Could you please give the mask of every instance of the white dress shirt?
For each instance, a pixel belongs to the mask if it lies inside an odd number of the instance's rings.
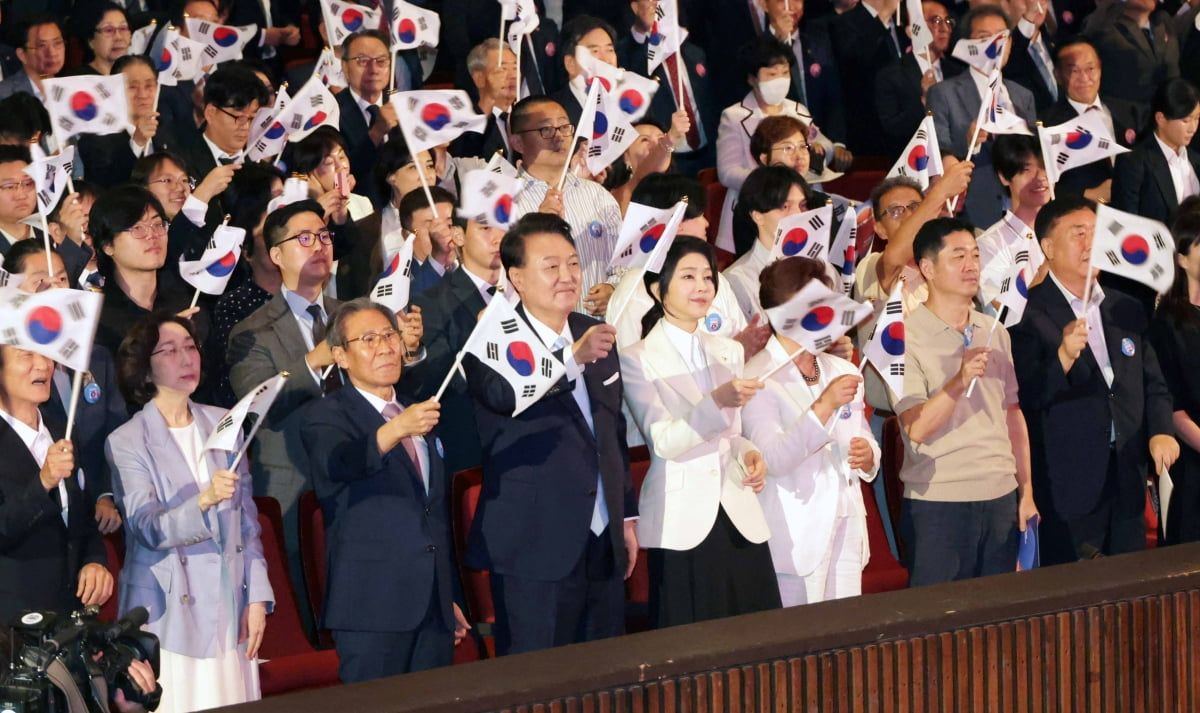
[[[428,444],[424,437],[415,435],[411,437],[417,456],[420,474],[427,495],[429,491],[429,478],[430,468]],[[382,414],[385,407],[393,403],[400,408],[405,408],[396,401],[394,389],[391,398],[386,401],[356,386],[354,388],[361,394],[376,411]],[[402,444],[397,444],[397,447],[403,448]]]
[[[0,408],[0,415],[18,436],[34,458],[39,468],[44,466],[49,450],[54,441],[39,413],[37,430],[32,428]],[[60,480],[57,487],[61,504],[61,514],[64,524],[67,524],[69,515],[69,499],[66,487],[65,481]]]
[[[1190,163],[1186,146],[1182,146],[1177,152],[1173,150],[1163,142],[1156,133],[1154,137],[1163,153],[1168,165],[1175,190],[1177,202],[1181,203],[1185,198],[1200,193],[1200,184],[1194,169]]]

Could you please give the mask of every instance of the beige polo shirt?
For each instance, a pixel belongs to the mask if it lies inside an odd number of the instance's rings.
[[[922,444],[913,444],[904,433],[905,454],[900,476],[905,485],[904,496],[919,500],[955,502],[982,501],[998,498],[1016,489],[1016,464],[1007,427],[1007,410],[1018,403],[1018,390],[1008,332],[1000,325],[991,338],[992,351],[986,369],[969,398],[963,393],[947,423]],[[967,342],[966,334],[948,325],[922,304],[906,316],[906,360],[903,398],[897,403],[897,413],[902,413],[925,402],[940,390],[960,369]],[[984,345],[994,318],[971,310],[968,330],[972,344]]]

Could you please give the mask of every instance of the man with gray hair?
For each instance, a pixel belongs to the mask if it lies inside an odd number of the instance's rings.
[[[517,56],[507,45],[502,47],[498,38],[493,37],[485,40],[471,50],[467,57],[467,69],[479,95],[476,110],[487,117],[487,123],[482,133],[466,132],[452,142],[449,150],[452,155],[458,157],[477,157],[487,160],[498,151],[508,158],[510,151],[508,139],[509,133],[507,124],[508,114],[518,95],[517,72]]]
[[[461,592],[452,556],[448,475],[443,464],[441,443],[432,432],[439,420],[440,404],[432,399],[417,403],[399,400],[393,385],[399,381],[404,359],[403,338],[395,315],[382,305],[361,297],[340,306],[331,318],[326,337],[334,363],[347,374],[348,384],[312,406],[301,430],[325,520],[330,568],[322,626],[333,631],[341,681],[351,683],[452,664],[454,644],[470,629],[459,605]]]

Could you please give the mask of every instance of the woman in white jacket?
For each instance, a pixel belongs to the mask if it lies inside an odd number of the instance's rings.
[[[815,354],[805,351],[767,379],[763,392],[743,409],[743,433],[760,446],[769,465],[767,483],[759,497],[772,533],[770,549],[784,607],[861,594],[862,571],[869,557],[865,510],[859,480],[873,480],[879,463],[879,448],[865,420],[862,381],[853,363],[828,353]],[[783,303],[814,279],[830,284],[822,262],[795,256],[773,263],[760,274],[760,298],[765,310]],[[800,349],[798,343],[776,334],[764,350],[747,364],[746,375],[766,375]]]
[[[698,238],[677,236],[659,274],[646,274],[646,285],[655,303],[643,319],[643,339],[620,354],[626,402],[646,439],[652,462],[640,493],[638,539],[649,552],[650,610],[653,624],[659,628],[780,607],[767,541],[769,530],[756,494],[763,486],[767,467],[754,444],[742,436],[741,409],[762,387],[757,381],[742,378],[744,359],[741,343],[698,330],[698,322],[707,314],[719,286],[713,248]]]

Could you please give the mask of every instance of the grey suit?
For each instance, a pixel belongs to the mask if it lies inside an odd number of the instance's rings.
[[[120,612],[143,605],[149,612],[148,629],[157,635],[166,650],[198,658],[212,658],[218,654],[219,606],[227,602],[235,618],[249,602],[267,602],[270,611],[274,598],[261,545],[257,513],[248,486],[244,459],[238,469],[242,477],[235,497],[203,513],[197,504],[201,489],[156,405],[152,401],[107,439],[106,455],[112,469],[115,492],[125,516],[126,556],[120,583]],[[225,413],[219,408],[192,403],[190,408],[202,439],[206,439]],[[226,467],[228,454],[222,451],[206,452],[210,472]]]
[[[944,80],[930,87],[927,96],[928,109],[933,113],[940,149],[965,160],[971,137],[970,126],[977,119],[982,103],[980,93],[972,76],[973,69]],[[1007,197],[991,162],[992,140],[988,140],[974,157],[975,167],[966,199],[964,217],[976,226],[985,228],[995,223],[1003,216],[1007,203]],[[1027,89],[1009,80],[1003,80],[1017,114],[1032,128],[1036,120],[1035,102],[1032,93]]]
[[[23,69],[1,81],[0,82],[0,100],[4,99],[16,93],[23,92],[36,96],[32,82],[25,71]]]

